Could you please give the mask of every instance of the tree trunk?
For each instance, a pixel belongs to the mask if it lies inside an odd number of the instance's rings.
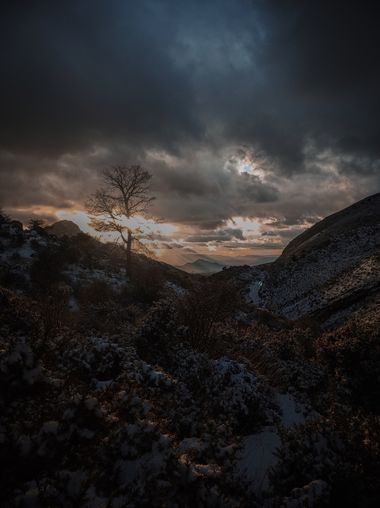
[[[131,270],[132,258],[131,254],[132,244],[132,233],[129,229],[128,231],[127,244],[127,254],[126,252],[127,264],[126,271],[128,276],[132,275],[131,274]]]

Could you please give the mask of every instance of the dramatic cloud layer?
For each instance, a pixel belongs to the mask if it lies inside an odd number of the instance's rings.
[[[80,0],[60,2],[14,0],[5,2],[0,22],[0,50],[2,63],[0,145],[0,203],[18,217],[34,214],[51,217],[59,210],[80,210],[87,194],[97,186],[99,170],[112,163],[141,163],[154,174],[155,214],[168,223],[176,224],[177,233],[160,237],[184,245],[222,249],[277,249],[315,220],[379,189],[380,149],[380,95],[378,8],[374,2],[350,2],[242,0],[183,1],[157,0],[121,1]],[[242,229],[234,226],[238,218],[247,219]]]

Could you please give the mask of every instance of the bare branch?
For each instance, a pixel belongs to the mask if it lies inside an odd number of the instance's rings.
[[[155,198],[149,195],[150,188],[151,174],[138,165],[130,166],[114,166],[103,171],[103,179],[104,185],[90,198],[86,204],[87,210],[91,219],[90,225],[98,232],[112,232],[117,233],[118,237],[126,247],[127,251],[127,256],[130,260],[130,251],[133,242],[139,248],[143,248],[147,254],[149,250],[137,237],[137,231],[133,231],[125,224],[126,220],[134,216],[139,215],[145,216],[150,205]]]

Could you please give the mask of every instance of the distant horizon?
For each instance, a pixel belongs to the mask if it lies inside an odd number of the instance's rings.
[[[276,259],[281,255],[282,249],[279,254],[274,256],[256,255],[253,254],[233,256],[225,256],[211,252],[203,253],[194,251],[186,253],[182,259],[183,263],[179,258],[178,262],[172,262],[166,258],[165,254],[161,255],[154,253],[154,257],[158,260],[179,268],[185,264],[192,263],[199,259],[211,259],[217,262],[223,266],[241,266],[245,264],[257,265],[258,264],[270,262]],[[114,241],[107,234],[103,235],[100,234],[86,224],[78,220],[67,218],[62,219],[57,217],[57,219],[50,222],[43,223],[43,227],[51,226],[57,223],[66,221],[73,223],[80,228],[81,232],[88,234],[95,238],[99,238],[107,243],[108,242],[112,243]],[[25,227],[29,220],[22,217],[16,217],[10,217],[15,220],[20,220]],[[39,217],[34,217],[33,219],[39,220]],[[169,252],[177,249],[174,248],[169,250]]]
[[[229,253],[224,255],[215,250],[209,250],[201,252],[197,251],[192,248],[180,247],[173,247],[157,252],[153,251],[154,257],[158,260],[179,268],[185,265],[194,263],[198,260],[211,260],[223,266],[237,266],[250,265],[254,266],[269,263],[275,261],[281,254],[284,248],[296,237],[308,228],[303,228],[281,248],[276,251],[265,255],[261,249],[258,253],[242,254],[234,255]],[[58,211],[56,220],[47,221],[44,226],[55,224],[56,222],[67,221],[72,222],[78,226],[82,232],[94,237],[99,238],[107,242],[114,242],[110,234],[100,234],[88,225],[89,217],[83,212],[76,212],[71,216],[65,212]],[[26,226],[28,219],[16,215],[12,218],[19,220]],[[171,239],[170,236],[173,232],[174,225],[170,225],[167,242]],[[365,199],[378,193],[374,193],[364,197]],[[319,220],[312,224],[307,227],[313,227]],[[150,240],[154,248],[155,240]],[[332,211],[332,214],[341,210]],[[319,218],[322,220],[328,216]],[[350,206],[355,203],[351,203],[347,206]],[[146,243],[149,245],[149,238]],[[157,227],[162,226],[158,223]],[[160,233],[161,237],[164,234]]]

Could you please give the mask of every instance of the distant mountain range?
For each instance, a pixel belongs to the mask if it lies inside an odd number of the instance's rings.
[[[185,256],[186,263],[173,265],[176,268],[190,274],[213,274],[219,272],[225,267],[231,266],[254,265],[275,261],[276,256],[263,256],[251,255],[234,257],[230,256],[217,255],[211,256],[195,253],[190,253]],[[78,225],[72,221],[68,220],[60,220],[44,228],[48,234],[59,238],[64,237],[73,237],[83,232]]]
[[[177,265],[178,268],[188,273],[199,274],[211,274],[219,272],[225,267],[236,266],[249,266],[273,262],[277,256],[263,256],[251,255],[234,257],[218,255],[213,256],[197,255],[197,257],[194,261],[190,261],[181,265]]]
[[[195,261],[191,263],[190,262],[183,265],[179,266],[179,268],[188,273],[197,274],[209,274],[216,273],[222,270],[226,266],[215,261],[206,259],[199,258]]]

